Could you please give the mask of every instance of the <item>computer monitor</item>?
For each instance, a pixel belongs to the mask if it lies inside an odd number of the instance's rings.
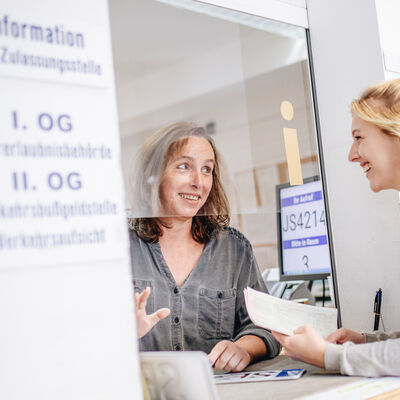
[[[278,242],[280,280],[305,280],[322,279],[328,276],[331,270],[331,254],[329,244],[322,185],[319,177],[315,176],[305,179],[303,185],[292,186],[288,183],[276,186],[277,204]]]

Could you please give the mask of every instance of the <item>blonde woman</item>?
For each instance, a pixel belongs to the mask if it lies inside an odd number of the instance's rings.
[[[371,191],[377,192],[387,189],[394,189],[400,191],[400,78],[371,87],[366,90],[359,99],[352,101],[351,108],[353,118],[352,125],[352,132],[353,142],[348,157],[350,162],[358,162],[370,184]],[[330,370],[337,370],[346,375],[373,376],[382,376],[389,375],[400,376],[400,331],[387,333],[376,332],[362,334],[343,328],[331,334],[326,341],[312,328],[308,326],[303,326],[298,329],[293,336],[287,336],[276,332],[272,333],[284,347],[287,355]]]
[[[269,331],[254,326],[249,319],[244,302],[243,288],[249,286],[262,291],[266,290],[249,242],[241,233],[229,226],[229,204],[220,177],[220,158],[213,142],[203,128],[181,121],[164,128],[154,134],[141,148],[138,161],[139,166],[132,182],[134,215],[130,222],[131,255],[135,290],[137,323],[140,338],[139,345],[141,351],[158,350],[180,351],[185,350],[201,350],[206,352],[214,368],[230,371],[240,371],[258,358],[272,358],[279,353],[280,347]]]

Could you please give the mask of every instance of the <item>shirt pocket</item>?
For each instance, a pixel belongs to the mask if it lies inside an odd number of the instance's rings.
[[[150,287],[151,291],[151,292],[148,299],[147,300],[146,309],[146,313],[151,315],[154,311],[154,299],[153,286],[153,282],[150,280],[146,280],[134,279],[133,282],[134,288],[134,292],[137,293],[141,293],[146,287]]]
[[[200,288],[199,293],[199,303],[198,328],[200,336],[205,339],[231,339],[233,336],[235,317],[236,289],[234,288],[221,290],[205,288]]]

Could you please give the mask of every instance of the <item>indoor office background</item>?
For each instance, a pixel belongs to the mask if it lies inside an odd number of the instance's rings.
[[[227,167],[227,174],[224,180],[232,208],[232,225],[238,228],[251,242],[261,271],[278,266],[276,207],[275,185],[289,181],[283,134],[284,127],[297,129],[303,178],[320,175],[306,36],[305,29],[193,1],[113,0],[110,4],[111,28],[122,153],[122,161],[126,190],[129,191],[129,176],[135,153],[144,140],[161,127],[176,121],[190,121],[204,126],[214,139]],[[294,116],[291,121],[284,120],[280,111],[281,102],[286,100],[293,104]],[[128,195],[126,201],[129,216]]]

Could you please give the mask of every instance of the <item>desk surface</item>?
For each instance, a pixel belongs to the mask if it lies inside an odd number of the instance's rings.
[[[303,368],[307,371],[304,376],[295,380],[260,382],[227,384],[221,384],[217,385],[217,390],[221,400],[238,400],[249,399],[254,400],[270,398],[276,400],[296,399],[296,398],[313,394],[335,387],[347,384],[360,379],[359,377],[354,377],[342,376],[337,373],[336,374],[328,373],[324,370],[298,361],[295,361],[286,356],[281,355],[272,360],[267,360],[256,363],[248,367],[247,371],[282,369],[287,368]]]

